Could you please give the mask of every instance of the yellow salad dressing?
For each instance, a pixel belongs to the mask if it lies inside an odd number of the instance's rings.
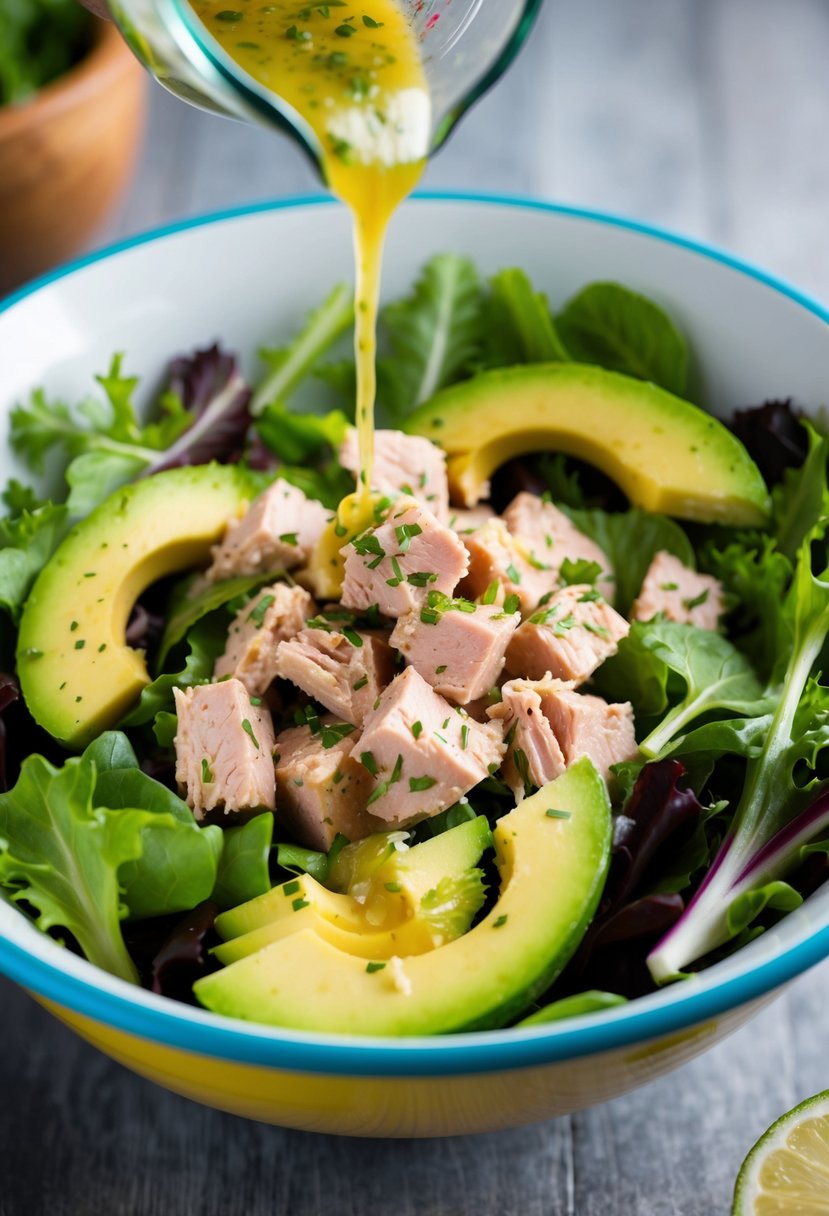
[[[195,11],[226,52],[253,78],[288,102],[313,131],[320,145],[322,166],[332,190],[348,205],[353,215],[356,273],[355,314],[355,348],[357,372],[356,420],[358,429],[360,469],[357,493],[340,506],[336,545],[371,522],[371,484],[376,376],[376,331],[383,246],[387,227],[395,208],[412,191],[422,172],[430,138],[430,99],[416,36],[396,0],[365,0],[356,4],[335,0],[308,6],[293,0],[229,0],[190,0]]]

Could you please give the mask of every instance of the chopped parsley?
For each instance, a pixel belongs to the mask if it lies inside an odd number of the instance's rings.
[[[206,757],[203,757],[201,761],[201,776],[203,784],[209,784],[213,782],[214,778],[208,761]]]
[[[447,664],[443,664],[435,668],[435,673],[439,675],[443,673],[447,670]]]
[[[503,608],[503,613],[506,615],[512,615],[520,609],[520,597],[514,593],[507,596],[504,601]]]
[[[519,586],[521,582],[521,575],[513,563],[510,563],[506,568],[506,573],[511,582]]]
[[[675,591],[679,590],[679,584],[676,582],[667,582],[660,584],[660,589],[666,592]]]
[[[508,918],[508,914],[502,914],[495,920],[493,924],[493,928],[496,929],[503,927],[507,922]]]
[[[421,777],[413,777],[409,778],[409,791],[413,793],[428,790],[437,784],[437,780],[430,776],[423,776]]]
[[[310,906],[310,902],[301,897],[298,897],[292,901],[292,908],[295,912],[299,911],[303,908]]]
[[[286,897],[297,894],[300,890],[300,882],[297,880],[292,880],[283,886],[283,892]]]
[[[366,971],[369,975],[383,970],[386,966],[386,962],[368,962],[366,966]]]
[[[257,750],[259,750],[259,743],[255,735],[252,725],[248,719],[244,719],[242,722],[242,729],[248,734]]]
[[[482,604],[486,605],[490,605],[495,603],[498,593],[500,585],[500,581],[495,578],[487,587],[481,599]]]
[[[369,772],[373,776],[377,776],[379,772],[378,766],[372,753],[368,751],[362,753],[360,757],[360,762]]]
[[[363,644],[363,640],[359,633],[349,626],[344,626],[342,629],[342,634],[351,644],[354,648],[362,648]]]
[[[546,817],[557,819],[571,819],[571,812],[552,808],[548,808],[545,812]]]
[[[328,749],[335,746],[354,731],[355,727],[348,723],[337,723],[333,724],[322,724],[320,728],[320,736],[323,748]]]
[[[391,893],[400,893],[402,889],[400,884],[396,882],[388,882],[384,884],[385,890]]]
[[[410,585],[421,588],[425,588],[430,583],[437,581],[437,574],[430,572],[414,572],[406,575],[406,580]]]
[[[421,721],[417,720],[412,724],[411,728],[411,732],[416,741],[419,738],[423,730],[423,726]]]
[[[279,536],[279,540],[287,545],[294,547],[299,547],[299,539],[297,533],[284,533]]]
[[[248,615],[248,620],[252,620],[258,628],[263,625],[265,615],[268,610],[275,601],[275,597],[272,593],[262,597]]]
[[[400,547],[401,553],[405,554],[409,549],[412,539],[421,534],[423,530],[419,524],[416,523],[412,524],[405,524],[395,527],[395,535]]]
[[[467,749],[469,734],[469,726],[465,723],[461,728],[461,749],[465,750]]]
[[[361,677],[358,681],[353,684],[352,689],[354,691],[358,691],[368,685],[368,675],[366,674]]]
[[[683,607],[689,611],[706,603],[710,594],[709,589],[706,588],[696,596],[688,599],[683,599]]]

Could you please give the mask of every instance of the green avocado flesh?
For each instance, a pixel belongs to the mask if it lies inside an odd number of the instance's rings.
[[[68,747],[78,749],[119,721],[150,679],[142,653],[127,646],[124,633],[133,604],[151,582],[204,563],[230,518],[240,513],[250,493],[244,474],[233,467],[211,465],[166,471],[119,490],[72,530],[39,575],[28,600],[21,619],[17,655],[18,673],[26,703],[39,724]]]
[[[405,430],[431,439],[447,451],[452,498],[470,507],[487,496],[489,477],[511,457],[542,451],[559,451],[593,464],[615,481],[635,506],[684,519],[741,526],[760,526],[768,520],[769,497],[762,475],[741,444],[719,420],[697,407],[649,383],[595,367],[577,364],[532,364],[487,372],[443,391],[409,417]]]
[[[508,1022],[546,989],[572,955],[596,909],[606,878],[611,842],[611,812],[604,783],[587,757],[499,820],[493,833],[501,884],[497,904],[473,929],[450,943],[411,957],[367,961],[334,945],[310,928],[301,928],[196,983],[193,990],[203,1006],[227,1016],[301,1030],[358,1035],[411,1036],[496,1027]]]
[[[428,951],[465,933],[482,902],[483,888],[477,862],[493,841],[486,817],[475,818],[409,849],[396,850],[393,839],[406,833],[376,834],[353,846],[354,879],[347,892],[331,891],[306,874],[273,888],[270,892],[218,916],[215,928],[225,942],[211,951],[222,964],[231,964],[303,928],[310,928],[326,940],[365,959],[383,959]],[[360,864],[371,855],[374,865]]]

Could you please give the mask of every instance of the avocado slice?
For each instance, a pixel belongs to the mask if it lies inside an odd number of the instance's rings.
[[[759,526],[768,521],[769,497],[763,478],[743,446],[716,417],[654,385],[594,366],[561,363],[525,365],[488,371],[441,392],[407,419],[406,431],[425,436],[442,446],[449,456],[450,488],[454,498],[470,507],[488,495],[488,479],[501,464],[518,455],[547,450],[559,451],[594,464],[616,482],[635,506],[684,519],[741,526]]]
[[[304,928],[195,983],[193,992],[205,1007],[228,1016],[309,1031],[363,1035],[417,1035],[499,1027],[526,1008],[557,976],[577,946],[596,909],[606,877],[611,845],[611,815],[605,784],[587,757],[500,819],[493,832],[502,890],[494,909],[469,932],[446,945],[415,957],[365,961],[336,947],[313,931]]]
[[[231,466],[208,465],[170,470],[121,488],[71,531],[37,578],[21,618],[17,655],[18,673],[26,703],[38,723],[68,747],[78,749],[118,722],[150,679],[142,652],[126,645],[125,630],[131,609],[141,593],[154,581],[205,562],[231,516],[239,514],[251,492],[245,473]]]
[[[402,833],[378,833],[348,847],[352,859],[340,868],[340,875],[348,877],[349,890],[335,894],[307,874],[282,884],[266,894],[217,917],[215,928],[225,942],[211,952],[226,966],[302,929],[310,929],[343,951],[368,959],[400,957],[427,952],[465,932],[483,901],[484,889],[477,863],[492,839],[488,823],[483,815],[409,849],[400,848]]]

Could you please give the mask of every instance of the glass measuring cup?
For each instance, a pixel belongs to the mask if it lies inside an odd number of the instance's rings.
[[[321,150],[318,138],[307,123],[287,101],[258,83],[231,59],[198,19],[186,0],[112,0],[111,11],[125,39],[141,62],[166,89],[192,104],[213,112],[277,127],[295,139],[320,172]],[[464,113],[483,95],[511,63],[529,31],[543,0],[401,0],[423,48],[423,61],[430,90],[432,108],[430,154],[440,148]]]

